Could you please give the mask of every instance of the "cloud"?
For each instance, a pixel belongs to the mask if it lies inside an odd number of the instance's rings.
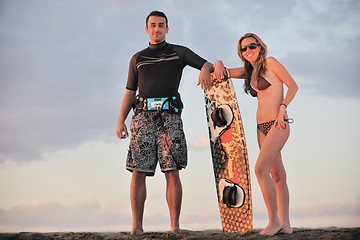
[[[48,229],[67,230],[86,229],[108,229],[109,226],[113,227],[117,225],[128,225],[131,220],[131,217],[121,213],[118,208],[117,211],[108,211],[102,208],[97,202],[77,203],[76,205],[68,206],[55,202],[37,202],[29,205],[17,206],[6,210],[4,209],[0,209],[0,228],[7,229]]]
[[[33,0],[24,2],[14,1],[1,1],[0,9],[0,163],[9,160],[24,161],[41,159],[46,152],[67,148],[73,148],[90,139],[95,139],[103,135],[113,137],[116,125],[117,116],[127,76],[127,70],[130,56],[147,45],[147,37],[144,31],[146,14],[155,9],[162,10],[168,15],[170,23],[169,41],[178,44],[186,45],[210,61],[221,59],[231,67],[240,65],[236,50],[236,42],[241,35],[249,31],[258,33],[267,43],[273,56],[278,56],[303,88],[323,95],[359,98],[360,86],[357,80],[359,69],[356,65],[359,61],[359,31],[359,1],[345,1],[340,4],[335,1],[311,1],[293,2],[289,1],[263,2],[255,2],[242,11],[242,2],[233,3],[213,1],[200,2],[184,1],[182,3],[157,1],[153,2],[143,1],[49,1]],[[273,14],[274,18],[268,16],[269,9]],[[189,12],[189,6],[198,10]]]
[[[338,203],[324,203],[318,204],[302,205],[290,206],[290,212],[291,218],[298,219],[302,219],[309,218],[313,219],[327,217],[336,218],[345,216],[359,219],[360,215],[360,204],[356,202],[349,202],[344,204]],[[254,217],[260,219],[267,219],[267,213],[265,208],[254,209]],[[335,226],[338,223],[334,222]]]
[[[348,216],[356,217],[359,218],[360,214],[360,205],[359,203],[355,203],[337,204],[336,205],[332,204],[327,204],[321,203],[323,204],[316,204],[308,206],[299,206],[295,208],[292,212],[292,215],[297,218],[313,218],[325,216],[327,217]]]
[[[358,227],[360,223],[360,206],[357,202],[337,203],[327,203],[326,202],[319,204],[312,204],[314,203],[299,205],[294,205],[290,204],[290,219],[293,227],[308,227],[313,228],[334,226],[339,227]],[[253,212],[254,224],[259,228],[266,226],[268,219],[267,211],[263,204],[256,207],[258,208],[253,208]]]
[[[330,50],[325,50],[319,49],[312,52],[293,52],[289,54],[285,61],[289,68],[294,78],[299,77],[299,83],[305,88],[302,90],[310,91],[314,94],[318,94],[328,96],[360,99],[360,84],[357,77],[360,75],[360,69],[353,64],[356,62],[360,62],[360,57],[358,53],[360,52],[360,47],[358,43],[360,40],[360,36],[357,37],[348,40],[346,45],[337,47]]]
[[[96,2],[92,2],[85,11],[78,2],[66,2],[33,6],[44,2],[32,2],[28,1],[29,6],[18,6],[18,2],[11,2],[3,5],[4,14],[1,18],[1,33],[2,40],[0,56],[0,72],[1,76],[0,105],[1,121],[0,130],[0,151],[3,159],[24,160],[41,159],[42,152],[62,148],[73,147],[87,139],[102,135],[109,135],[114,132],[119,105],[120,87],[121,81],[126,75],[129,56],[121,58],[125,51],[118,45],[124,41],[124,35],[119,31],[114,31],[118,26],[117,22],[121,21],[121,12],[112,11],[111,5],[102,5],[96,8]]]
[[[300,84],[306,88],[303,88],[316,94],[346,98],[360,98],[360,86],[358,79],[360,72],[355,63],[360,62],[360,47],[358,43],[360,40],[360,29],[355,27],[360,24],[360,18],[357,13],[360,9],[360,3],[357,1],[333,2],[333,5],[326,2],[317,1],[302,5],[298,14],[306,13],[293,19],[293,23],[297,22],[292,29],[293,33],[292,40],[289,50],[283,59],[285,64],[294,76],[301,80]],[[281,42],[277,39],[277,51],[280,52],[283,45],[279,45]]]
[[[55,202],[45,202],[36,202],[28,205],[16,206],[9,209],[0,209],[0,231],[36,231],[36,229],[50,229],[50,231],[119,231],[119,227],[125,228],[123,230],[128,231],[131,226],[131,216],[125,213],[121,207],[102,207],[97,201],[81,202],[70,205],[66,205]],[[313,222],[324,217],[331,217],[334,225],[341,226],[355,226],[357,222],[349,222],[352,218],[352,221],[359,221],[360,205],[356,203],[349,204],[332,204],[311,205],[296,207],[292,207],[290,210],[292,220],[296,222],[311,218]],[[181,219],[182,226],[193,229],[206,229],[220,227],[219,218],[219,214],[200,213],[196,214],[192,213],[183,213]],[[150,216],[145,214],[144,219],[144,224],[147,229],[160,230],[165,230],[169,223],[167,212],[163,214],[155,214]],[[265,219],[267,215],[265,210],[254,209],[254,221],[258,223]]]
[[[194,149],[202,149],[207,148],[207,150],[210,146],[209,139],[209,137],[205,136],[198,136],[196,137],[192,139],[191,139],[190,143],[190,147]]]
[[[130,231],[131,226],[131,217],[120,207],[112,208],[102,207],[97,201],[81,202],[71,205],[66,205],[56,202],[50,202],[44,201],[42,202],[35,202],[28,205],[16,206],[9,209],[0,209],[0,231],[36,231],[36,229],[48,229],[51,231],[113,231],[120,229],[118,227],[125,228],[120,230]],[[144,223],[147,229],[162,230],[166,230],[169,223],[168,213],[166,210],[164,214],[144,215]],[[218,223],[219,219],[215,216],[204,216],[191,214],[182,217],[182,222],[184,226],[197,226],[205,229],[209,224],[214,222]]]

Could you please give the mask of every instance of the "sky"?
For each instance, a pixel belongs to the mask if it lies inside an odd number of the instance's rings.
[[[359,149],[360,87],[359,77],[360,49],[360,2],[355,0],[275,0],[271,1],[215,0],[184,1],[72,0],[53,1],[45,0],[0,0],[0,232],[37,231],[129,231],[131,227],[131,211],[129,197],[130,173],[124,169],[129,140],[117,139],[115,132],[119,110],[124,92],[130,58],[135,53],[147,47],[149,39],[145,31],[145,18],[153,9],[165,12],[169,20],[168,42],[186,46],[210,62],[221,59],[227,67],[242,66],[236,50],[238,39],[247,32],[254,32],[267,44],[269,53],[283,64],[298,84],[299,90],[287,112],[295,121],[291,126],[291,135],[282,152],[290,193],[290,216],[293,227],[360,227],[360,153]],[[181,172],[183,198],[180,224],[183,229],[194,230],[221,229],[208,136],[203,91],[197,86],[198,70],[185,67],[179,91],[185,104],[183,118],[189,157],[188,167]],[[267,216],[261,193],[253,171],[258,152],[256,136],[256,100],[243,92],[243,80],[233,79],[245,130],[251,170],[254,228],[261,229],[267,225]],[[169,231],[169,216],[165,196],[165,178],[158,168],[155,176],[147,179],[147,197],[144,216],[144,231]],[[125,121],[129,126],[132,112]]]

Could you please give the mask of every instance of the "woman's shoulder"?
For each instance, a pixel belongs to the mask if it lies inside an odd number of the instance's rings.
[[[266,68],[273,71],[276,71],[276,69],[283,67],[281,63],[274,57],[270,57],[272,56],[266,58]]]
[[[266,58],[266,64],[269,65],[278,64],[279,62],[275,57],[271,56],[270,56]]]

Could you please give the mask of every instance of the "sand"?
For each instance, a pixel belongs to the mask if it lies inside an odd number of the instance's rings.
[[[245,234],[228,233],[224,233],[220,230],[194,231],[186,230],[182,230],[181,233],[175,234],[168,232],[147,232],[141,235],[136,236],[132,236],[127,232],[106,232],[102,233],[96,232],[62,232],[40,233],[30,232],[8,233],[0,233],[0,239],[3,240],[18,239],[35,240],[58,240],[62,239],[69,240],[77,239],[102,240],[133,239],[149,239],[153,240],[158,239],[169,239],[171,240],[184,239],[188,240],[193,239],[201,239],[205,240],[214,239],[225,239],[229,240],[238,239],[280,239],[278,240],[287,239],[299,239],[303,240],[310,239],[339,239],[343,240],[352,239],[360,239],[360,228],[325,228],[319,229],[299,228],[295,228],[294,233],[290,235],[280,234],[270,237],[265,237],[258,234],[259,230],[254,230],[253,232]]]

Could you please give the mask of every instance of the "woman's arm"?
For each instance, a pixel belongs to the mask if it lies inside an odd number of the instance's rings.
[[[214,65],[214,70],[215,76],[217,79],[221,79],[224,78],[224,75],[229,75],[230,78],[244,78],[244,67],[233,68],[229,69],[230,68],[225,68],[223,63],[221,60],[217,60]]]
[[[267,65],[267,69],[271,71],[286,85],[288,89],[287,90],[286,95],[279,107],[279,110],[278,115],[276,121],[276,126],[278,123],[279,127],[285,128],[286,126],[285,122],[285,118],[287,118],[286,108],[294,98],[298,89],[298,87],[295,81],[288,72],[283,65],[274,58],[273,57],[269,57],[266,61]]]
[[[267,68],[273,72],[274,72],[277,77],[286,85],[288,89],[285,97],[282,103],[286,104],[285,105],[281,105],[285,107],[289,105],[294,98],[298,89],[298,87],[295,81],[282,64],[274,58],[270,57],[266,59],[267,64]]]

